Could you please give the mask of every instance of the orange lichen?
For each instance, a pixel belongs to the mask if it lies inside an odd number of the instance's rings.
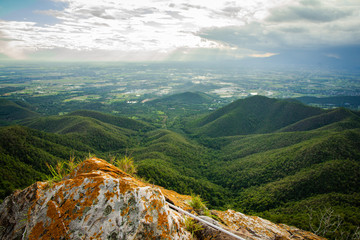
[[[169,231],[169,226],[167,217],[168,217],[167,213],[165,212],[159,212],[158,215],[158,221],[157,226],[158,224],[158,229],[162,229],[164,231]]]
[[[250,232],[254,233],[259,236],[263,236],[267,238],[286,239],[298,239],[319,240],[323,240],[324,238],[319,237],[312,233],[294,228],[281,224],[276,224],[269,221],[256,216],[250,216],[239,213],[237,213],[233,210],[229,210],[224,212],[220,211],[212,211],[212,213],[222,218],[229,227],[234,230],[246,232],[251,235]]]
[[[70,222],[82,216],[85,209],[92,206],[95,200],[98,196],[100,191],[100,185],[103,184],[103,177],[99,176],[99,174],[90,174],[85,173],[79,174],[79,170],[76,175],[74,175],[72,179],[66,180],[62,182],[62,186],[59,190],[55,192],[52,198],[55,200],[50,200],[47,205],[47,217],[51,220],[50,225],[46,227],[47,231],[43,233],[41,239],[46,239],[66,237],[67,235],[67,231],[66,226],[69,226]],[[85,191],[83,194],[78,194],[83,197],[81,197],[76,201],[74,201],[74,191],[68,196],[70,190],[82,186]],[[85,183],[85,181],[90,176],[92,181]],[[64,194],[68,195],[64,200]],[[91,170],[91,168],[87,167],[85,169]],[[32,234],[34,229],[29,233]],[[60,202],[62,206],[56,206],[59,205]]]
[[[43,233],[45,229],[44,224],[42,221],[40,222],[38,222],[33,228],[30,234],[29,235],[29,239],[40,239],[41,234]]]
[[[173,204],[185,210],[190,210],[192,209],[188,203],[191,199],[191,196],[185,195],[180,194],[174,191],[165,189],[161,187],[157,187],[161,190],[161,192],[165,197],[167,199],[171,201],[172,203]]]
[[[114,197],[115,193],[113,192],[108,191],[104,194],[107,200],[109,200]]]
[[[47,207],[47,218],[46,227],[43,223],[39,223],[30,231],[30,236],[34,236],[34,239],[53,239],[68,238],[69,230],[67,229],[71,222],[77,219],[81,219],[86,222],[90,219],[90,215],[84,215],[89,209],[99,201],[100,186],[111,184],[110,178],[117,179],[116,186],[104,193],[106,200],[113,202],[115,196],[119,198],[119,193],[124,194],[139,187],[150,186],[152,189],[157,188],[174,204],[185,209],[189,208],[187,202],[192,197],[179,194],[173,191],[167,190],[157,186],[142,182],[134,178],[103,160],[97,158],[93,158],[84,161],[69,175],[62,181],[56,184],[49,190],[52,195],[50,200],[46,203]],[[161,193],[156,191],[150,204],[145,204],[145,221],[150,223],[154,221],[154,218],[149,211],[158,211],[158,228],[162,233],[162,239],[169,239],[170,229],[168,221],[168,213],[163,209],[164,204],[158,197]],[[122,216],[128,215],[132,206],[129,205],[119,213]],[[101,239],[103,231],[99,230],[96,234],[90,238]],[[35,202],[45,201],[50,198],[42,197],[40,193]],[[30,213],[35,207],[35,203],[29,211]],[[149,200],[145,198],[141,199],[145,202]],[[112,222],[111,218],[107,221]],[[112,212],[116,211],[112,208]]]
[[[187,202],[192,198],[148,183],[141,182],[101,159],[93,158],[82,162],[71,174],[61,181],[50,186],[44,183],[37,183],[28,188],[28,192],[33,195],[31,205],[28,211],[28,222],[31,223],[37,220],[29,233],[29,239],[66,239],[75,238],[81,234],[77,230],[81,227],[81,233],[86,232],[86,236],[80,235],[89,239],[105,239],[109,237],[110,230],[117,229],[116,224],[127,222],[123,226],[133,228],[139,221],[142,226],[138,228],[136,237],[146,236],[146,239],[173,239],[177,237],[182,238],[189,236],[184,229],[184,223],[181,219],[180,214],[168,209],[164,200],[186,210],[191,209]],[[278,225],[258,217],[249,216],[229,210],[225,212],[219,211],[211,211],[223,220],[230,229],[251,238],[256,234],[257,238],[286,239],[297,239],[320,240],[324,239],[311,233],[284,225]],[[121,205],[113,201],[118,201],[125,204]],[[142,212],[134,213],[135,209]],[[39,214],[46,212],[45,216]],[[125,228],[124,233],[129,230]],[[143,220],[137,217],[144,217]],[[112,231],[112,235],[117,233]],[[72,229],[74,225],[76,229]]]
[[[150,214],[146,214],[145,217],[145,221],[149,223],[153,222],[153,218]]]
[[[120,214],[122,216],[123,216],[127,215],[130,209],[130,207],[128,206],[123,210],[122,211]]]

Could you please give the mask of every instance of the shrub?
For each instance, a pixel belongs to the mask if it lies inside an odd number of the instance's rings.
[[[192,197],[190,201],[189,200],[189,204],[193,209],[193,210],[199,214],[203,214],[208,215],[208,210],[206,206],[206,204],[201,198],[199,195],[196,195],[192,194],[191,197]]]
[[[131,157],[125,156],[119,159],[114,159],[114,165],[125,172],[131,175],[135,174],[136,172],[136,166],[134,164],[133,158]]]
[[[184,220],[185,225],[185,229],[191,233],[192,237],[194,237],[194,234],[199,231],[203,230],[203,227],[194,220],[193,218],[189,217],[185,217]]]
[[[68,162],[59,161],[55,166],[55,168],[49,164],[47,162],[46,164],[51,174],[51,176],[47,176],[48,181],[50,184],[50,186],[53,182],[57,182],[62,180],[66,175],[70,173],[79,165],[80,161],[78,161],[72,156]]]

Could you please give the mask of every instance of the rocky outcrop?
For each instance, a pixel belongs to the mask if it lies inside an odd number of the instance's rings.
[[[103,160],[96,158],[92,158],[83,162],[68,176],[58,183],[51,184],[44,182],[39,182],[6,198],[0,207],[0,239],[120,239],[192,239],[192,234],[186,230],[184,223],[184,216],[169,207],[167,201],[185,210],[190,210],[188,203],[191,197],[142,182],[125,173]],[[247,216],[231,210],[225,212],[213,211],[215,215],[222,219],[223,223],[216,222],[216,224],[229,230],[246,239],[322,239],[312,234],[283,225],[277,225],[260,218]],[[209,240],[210,234],[216,239],[231,239],[211,228],[206,226],[196,234],[200,238]]]
[[[169,208],[166,203],[165,198],[160,189],[152,188],[133,178],[103,160],[93,158],[83,162],[79,167],[64,180],[50,186],[46,183],[37,183],[28,188],[5,199],[0,209],[0,225],[3,226],[2,239],[110,239],[145,239],[149,237],[159,239],[189,239],[191,235],[182,228],[182,216]]]
[[[238,234],[246,239],[261,240],[284,240],[288,239],[305,240],[324,240],[325,238],[320,237],[310,232],[304,231],[297,228],[288,226],[284,224],[279,225],[271,222],[262,218],[255,216],[249,216],[233,210],[228,210],[226,211],[212,211],[212,213],[222,219],[227,226],[234,231],[235,230]]]

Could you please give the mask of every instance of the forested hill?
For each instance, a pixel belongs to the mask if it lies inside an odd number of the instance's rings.
[[[22,120],[22,119],[38,117],[40,115],[25,106],[22,106],[14,102],[8,100],[2,99],[0,99],[0,126],[11,124],[11,122],[18,120]]]
[[[329,229],[321,234],[332,239],[347,235],[352,237],[360,223],[360,113],[340,108],[329,110],[306,106],[296,101],[272,99],[259,96],[254,96],[234,102],[206,115],[198,116],[178,115],[179,120],[173,129],[165,129],[147,122],[91,111],[78,111],[62,116],[37,117],[20,121],[21,125],[0,127],[0,162],[1,166],[0,183],[0,197],[3,198],[16,189],[25,187],[37,180],[44,179],[49,172],[46,163],[53,165],[60,161],[68,161],[71,154],[82,159],[91,154],[108,160],[125,155],[133,157],[138,169],[138,176],[148,181],[185,194],[200,194],[211,207],[221,209],[230,208],[245,212],[263,216],[273,221],[290,224],[311,231],[320,224],[316,218],[326,211],[331,211],[330,220],[341,219],[341,226],[337,229]]]
[[[206,116],[187,123],[187,127],[188,131],[198,134],[212,137],[241,135],[265,133],[269,133],[279,131],[298,131],[311,130],[335,123],[345,119],[352,118],[355,122],[359,122],[358,114],[354,113],[349,110],[340,109],[332,110],[325,110],[318,108],[307,106],[299,102],[291,100],[283,100],[273,99],[261,96],[255,96],[238,100]]]

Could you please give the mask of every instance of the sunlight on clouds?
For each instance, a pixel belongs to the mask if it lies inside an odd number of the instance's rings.
[[[343,31],[345,25],[352,29],[359,22],[349,21],[344,17],[350,14],[347,6],[336,1],[329,1],[325,7],[320,0],[301,0],[295,1],[281,0],[225,1],[191,0],[144,0],[128,1],[106,0],[53,0],[64,4],[65,8],[61,10],[53,10],[41,11],[42,14],[50,15],[58,19],[59,23],[39,26],[34,22],[14,21],[0,21],[0,27],[2,34],[7,36],[11,41],[1,42],[1,52],[11,57],[18,56],[24,57],[29,53],[53,49],[58,54],[62,51],[71,55],[66,49],[87,56],[106,54],[112,59],[120,60],[109,52],[117,52],[117,56],[127,57],[134,54],[147,59],[156,59],[161,60],[179,54],[178,49],[192,49],[193,55],[224,54],[236,58],[247,56],[254,57],[270,57],[272,53],[258,53],[256,48],[261,47],[260,52],[268,52],[264,48],[293,42],[305,45],[306,39],[315,42],[319,39],[330,41],[328,37],[330,31],[335,32],[333,39],[342,36],[349,36],[350,31]],[[318,25],[319,21],[333,21],[329,31],[311,23],[313,18]],[[355,10],[358,5],[353,0],[346,0]],[[233,50],[248,48],[252,51],[245,54],[241,51]],[[337,16],[331,15],[331,9],[337,9]],[[307,25],[297,22],[308,18]]]
[[[279,54],[275,53],[264,53],[262,54],[252,54],[248,55],[251,57],[258,58],[265,58],[274,56]]]
[[[194,1],[163,1],[149,0],[123,1],[103,0],[100,5],[98,0],[55,0],[68,4],[63,11],[48,10],[41,13],[55,16],[61,23],[39,27],[32,23],[16,22],[1,22],[2,29],[7,29],[12,38],[21,40],[21,43],[17,43],[17,48],[24,52],[31,51],[35,48],[40,49],[63,48],[73,50],[95,50],[133,52],[140,51],[170,53],[179,48],[202,48],[207,49],[224,47],[221,42],[209,40],[199,36],[197,32],[204,28],[232,26],[233,25],[240,26],[253,19],[264,18],[269,7],[280,1],[255,1],[229,2],[200,0]]]

